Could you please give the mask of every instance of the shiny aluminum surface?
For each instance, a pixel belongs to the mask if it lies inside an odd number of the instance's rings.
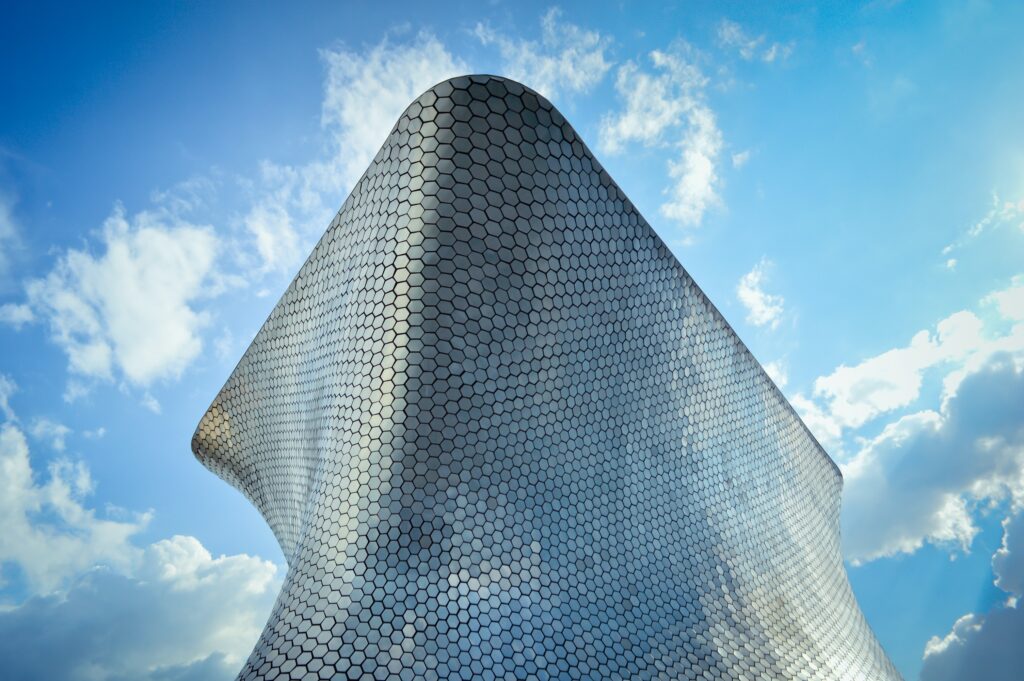
[[[744,345],[563,118],[547,101],[512,80],[474,75],[440,83],[410,105],[204,416],[192,441],[198,459],[249,497],[270,524],[288,560],[288,572],[272,615],[239,679],[894,679],[899,677],[865,622],[849,586],[840,555],[838,515],[842,476]]]

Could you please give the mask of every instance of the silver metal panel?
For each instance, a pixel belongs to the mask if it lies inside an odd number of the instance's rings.
[[[273,613],[239,679],[619,679],[891,679],[899,677],[859,612],[840,558],[838,518],[841,475],[746,348],[559,113],[546,100],[509,79],[475,75],[440,83],[411,104],[203,418],[192,442],[198,459],[249,497],[271,525],[289,562],[287,576]]]

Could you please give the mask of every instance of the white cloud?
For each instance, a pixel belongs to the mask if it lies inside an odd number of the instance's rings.
[[[211,228],[189,224],[164,211],[142,212],[129,219],[119,205],[104,224],[100,236],[101,254],[69,248],[46,278],[31,280],[26,286],[31,307],[49,323],[52,337],[67,355],[69,372],[88,379],[125,379],[136,386],[147,386],[157,380],[177,377],[200,353],[202,346],[200,332],[207,322],[207,314],[196,307],[198,301],[217,294],[222,283],[215,267],[220,243]]]
[[[0,306],[0,324],[8,324],[18,330],[24,325],[32,322],[35,318],[32,309],[28,305],[7,303]]]
[[[995,576],[995,585],[1004,591],[1019,596],[1024,595],[1024,508],[1018,508],[1015,513],[1004,519],[1002,524],[1003,530],[1002,544],[993,556],[992,562],[993,572]]]
[[[253,184],[253,193],[259,197],[243,218],[243,224],[255,243],[261,271],[289,271],[326,228],[342,203],[346,192],[352,189],[385,141],[392,127],[409,103],[433,85],[468,71],[467,65],[450,54],[442,43],[428,33],[420,33],[407,43],[395,45],[387,38],[368,50],[351,51],[343,47],[321,50],[320,55],[326,69],[321,122],[326,138],[327,154],[304,165],[283,165],[265,161],[261,164],[259,180]]]
[[[10,398],[17,390],[17,384],[8,376],[0,373],[0,412],[6,421],[12,421],[16,420],[15,414],[10,405]]]
[[[1015,500],[1011,514],[1002,521],[1003,533],[1002,544],[992,557],[992,567],[996,586],[1008,594],[1006,601],[984,614],[969,613],[958,619],[945,637],[934,636],[928,641],[924,650],[921,681],[943,681],[972,677],[977,670],[984,669],[985,679],[1005,680],[1018,679],[1024,660],[1019,642],[1024,639],[1024,611],[1018,606],[1024,593],[1024,505],[1018,495]],[[1024,431],[1024,423],[1018,427],[1018,433]],[[1024,482],[1024,475],[1017,482]]]
[[[788,382],[788,374],[784,361],[778,360],[766,363],[764,366],[765,371],[780,389],[785,387]]]
[[[0,522],[5,530],[0,535],[0,565],[12,563],[19,567],[33,591],[45,593],[59,588],[71,577],[100,563],[121,570],[127,570],[137,560],[139,551],[131,543],[131,538],[145,527],[149,520],[149,514],[140,514],[124,520],[102,518],[82,503],[93,487],[89,472],[83,464],[61,459],[50,464],[45,481],[37,481],[30,462],[28,445],[24,435],[16,426],[8,423],[0,428]]]
[[[231,678],[252,648],[266,620],[281,582],[275,564],[244,554],[215,557],[194,537],[177,536],[139,548],[131,539],[147,525],[150,515],[119,512],[120,519],[104,519],[84,504],[94,485],[86,465],[60,458],[49,465],[45,480],[37,480],[24,434],[9,422],[0,429],[0,568],[16,567],[29,596],[23,602],[0,606],[0,659],[4,660],[5,678],[54,678],[72,681],[209,680]]]
[[[862,449],[842,467],[845,477],[842,536],[846,558],[858,562],[901,553],[913,553],[925,543],[950,544],[967,551],[977,531],[972,515],[977,504],[1011,498],[1017,503],[1024,501],[1024,424],[1021,420],[1020,405],[1024,404],[1024,364],[1003,353],[992,357],[984,367],[966,376],[939,411],[924,411],[907,415],[886,426],[880,435],[866,442]]]
[[[955,392],[955,382],[962,378],[964,368],[976,369],[996,351],[1013,349],[1024,329],[993,339],[985,338],[982,320],[972,311],[960,311],[937,323],[934,333],[924,329],[914,335],[906,346],[889,350],[852,366],[841,365],[828,375],[820,377],[814,382],[814,397],[821,402],[820,415],[834,422],[829,430],[837,432],[862,426],[880,415],[911,405],[919,397],[924,371],[943,365],[951,367],[945,387],[947,395]],[[801,401],[806,405],[811,402],[805,398]]]
[[[1024,324],[1016,319],[1019,278],[1014,278],[1010,287],[984,297],[980,304],[1000,313],[996,316],[963,310],[940,321],[932,330],[917,332],[906,346],[889,350],[853,366],[842,366],[815,381],[813,399],[798,393],[791,402],[820,442],[839,456],[845,479],[842,536],[845,557],[857,563],[902,553],[912,553],[928,542],[967,551],[976,534],[975,516],[979,509],[1009,499],[1015,504],[1024,503],[1024,427],[1019,408],[1024,402]],[[844,434],[857,431],[883,414],[897,414],[877,434],[855,438],[856,451],[848,459],[844,452]],[[938,408],[904,413],[920,399],[926,376],[937,389],[932,397]]]
[[[737,297],[747,310],[746,321],[757,326],[767,326],[773,329],[777,328],[784,310],[784,300],[782,296],[770,294],[762,289],[768,278],[768,272],[773,266],[773,262],[763,257],[750,271],[741,277],[736,290]]]
[[[222,361],[227,361],[233,358],[236,353],[234,336],[229,328],[224,328],[223,332],[218,336],[214,343],[215,350],[218,358]]]
[[[1015,225],[1024,232],[1024,199],[1016,200],[1006,200],[1000,197],[997,193],[993,191],[989,208],[982,218],[973,224],[959,237],[942,250],[942,255],[947,256],[955,251],[965,247],[985,233],[1004,226],[1011,226]],[[955,265],[956,259],[951,259]]]
[[[699,225],[706,211],[720,200],[715,190],[718,183],[716,163],[722,144],[722,138],[716,124],[713,112],[707,107],[696,107],[689,115],[690,125],[683,138],[681,146],[682,151],[680,159],[669,161],[669,177],[675,181],[668,191],[669,200],[660,207],[664,216],[685,225]]]
[[[392,127],[408,104],[430,87],[446,79],[463,74],[468,70],[464,62],[450,54],[444,45],[429,33],[420,33],[409,44],[393,45],[386,39],[368,51],[324,50],[320,54],[327,67],[322,117],[324,126],[333,134],[343,187],[352,187],[386,139]],[[319,168],[309,167],[306,174],[317,176]]]
[[[797,394],[790,399],[791,404],[798,413],[805,424],[822,446],[835,458],[839,458],[843,455],[842,436],[842,428],[832,416],[818,404],[801,394]]]
[[[647,72],[633,62],[628,62],[619,68],[616,77],[616,89],[624,104],[622,111],[605,116],[601,123],[599,145],[606,153],[620,153],[632,141],[648,147],[675,147],[680,155],[668,163],[668,173],[673,182],[666,191],[668,199],[660,208],[664,216],[685,226],[695,226],[700,224],[706,211],[721,201],[716,193],[719,180],[716,167],[723,143],[713,112],[705,101],[705,91],[708,81],[695,62],[695,52],[688,46],[679,42],[670,51],[654,51],[649,55],[653,70]]]
[[[87,430],[82,432],[83,437],[87,439],[93,440],[100,439],[104,437],[106,433],[106,427],[101,426],[93,430]]]
[[[473,33],[485,45],[495,44],[502,55],[504,75],[521,82],[550,99],[564,92],[575,93],[585,92],[601,81],[611,66],[605,55],[611,40],[596,31],[589,31],[572,24],[560,21],[561,11],[553,7],[541,17],[542,36],[540,41],[514,40],[499,34],[485,24],[477,24]]]
[[[943,654],[952,646],[957,645],[981,628],[979,618],[972,613],[968,613],[957,620],[949,633],[945,637],[941,638],[934,636],[925,644],[924,658]]]
[[[1004,605],[998,606],[986,614],[969,613],[959,618],[945,637],[934,636],[926,643],[920,675],[920,681],[959,681],[963,679],[979,678],[979,672],[986,681],[1018,681],[1024,664],[1024,648],[1019,644],[1024,637],[1024,609],[1017,607],[1017,598],[1012,598]]]
[[[150,393],[146,392],[142,397],[140,403],[148,410],[155,414],[160,414],[162,409],[158,400]]]
[[[723,47],[737,51],[742,59],[747,61],[758,60],[767,63],[786,60],[792,53],[794,44],[790,43],[769,42],[764,34],[756,36],[751,36],[737,23],[724,18],[720,23],[717,32],[718,44]]]
[[[5,661],[5,672],[13,678],[49,678],[73,681],[112,681],[186,679],[211,681],[233,677],[256,641],[272,606],[279,582],[274,564],[244,554],[214,557],[193,537],[176,536],[153,544],[142,551],[136,575],[123,575],[99,568],[86,573],[64,593],[34,597],[13,608],[0,612],[0,655]]]
[[[991,293],[984,299],[983,303],[995,305],[1001,316],[1007,319],[1017,321],[1024,321],[1024,275],[1018,275],[1012,278],[1011,286],[1003,290]]]
[[[254,239],[257,251],[264,271],[283,270],[295,264],[301,254],[299,247],[299,237],[292,224],[290,216],[282,205],[266,202],[255,205],[245,217],[244,224]]]
[[[751,155],[749,150],[744,150],[744,151],[733,153],[731,157],[731,161],[734,168],[739,169],[746,165]]]
[[[52,448],[57,451],[64,451],[66,443],[66,437],[71,433],[71,429],[63,424],[44,417],[34,419],[29,429],[30,434],[37,440],[47,441]]]
[[[64,402],[71,404],[89,394],[90,388],[86,383],[73,377],[68,379],[63,396]]]

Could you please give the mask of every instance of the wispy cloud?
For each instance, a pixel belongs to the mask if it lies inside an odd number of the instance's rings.
[[[737,298],[747,310],[746,321],[756,326],[766,326],[772,329],[777,328],[784,312],[784,299],[781,295],[769,294],[763,289],[768,280],[773,263],[766,258],[762,258],[751,271],[742,276],[737,285],[736,292]]]
[[[0,193],[0,291],[7,286],[16,253],[22,249],[21,235],[14,217],[14,199],[6,193]]]
[[[1005,226],[1014,226],[1024,234],[1024,199],[1016,201],[1003,199],[997,193],[993,191],[989,208],[982,218],[975,222],[955,240],[942,249],[942,255],[947,258],[947,266],[951,269],[955,267],[957,260],[949,256],[971,244],[983,234]]]
[[[724,18],[719,24],[717,31],[717,41],[721,47],[736,51],[742,59],[748,61],[756,60],[767,63],[786,60],[793,52],[794,44],[769,41],[764,34],[753,36],[737,23]]]
[[[320,51],[326,71],[322,107],[322,128],[325,152],[303,164],[285,165],[263,160],[256,179],[236,177],[243,190],[238,233],[193,217],[208,214],[209,204],[216,199],[219,183],[200,175],[154,195],[150,207],[130,215],[119,203],[86,247],[60,251],[50,272],[26,283],[27,302],[0,305],[0,321],[18,329],[35,320],[45,323],[55,344],[66,354],[69,377],[64,397],[71,402],[88,393],[97,380],[140,389],[143,406],[159,413],[159,402],[151,391],[159,383],[177,379],[200,356],[215,308],[210,302],[224,292],[293,269],[329,223],[341,203],[386,138],[394,121],[414,98],[438,82],[470,70],[429,33],[421,33],[398,45],[388,37],[368,50],[354,51],[341,46]],[[8,201],[0,201],[0,248],[16,237]],[[556,13],[546,19],[547,30],[573,34],[556,22]]]
[[[51,419],[43,417],[36,417],[32,422],[29,431],[33,438],[43,441],[48,443],[52,449],[61,452],[65,449],[67,436],[71,433],[71,429],[67,426]]]
[[[17,384],[8,376],[0,373],[0,412],[6,421],[16,421],[16,416],[10,404],[10,400],[12,396],[17,390]]]
[[[407,42],[398,44],[387,38],[367,50],[352,50],[343,46],[320,51],[326,70],[321,117],[326,153],[304,164],[284,165],[265,160],[261,164],[259,178],[251,184],[254,200],[243,219],[244,226],[254,241],[262,271],[286,271],[293,267],[327,226],[350,189],[354,186],[386,139],[394,123],[412,100],[437,83],[468,71],[466,64],[452,55],[438,39],[424,31]]]
[[[696,53],[690,46],[679,42],[667,51],[652,51],[649,56],[651,68],[645,69],[635,62],[628,62],[617,69],[616,88],[624,108],[603,117],[598,144],[606,153],[621,153],[631,141],[650,147],[671,147],[677,150],[678,156],[668,162],[668,173],[673,183],[664,191],[668,197],[661,207],[661,213],[667,218],[687,227],[699,226],[707,210],[720,201],[717,192],[719,181],[717,165],[723,142],[714,114],[706,101],[705,90],[709,82],[696,63]]]
[[[601,81],[612,65],[606,54],[612,40],[599,32],[588,30],[561,20],[561,11],[553,7],[541,17],[541,39],[537,41],[508,37],[482,23],[475,25],[474,34],[485,45],[497,45],[503,59],[503,74],[521,82],[549,98],[556,98],[559,94],[585,92]]]
[[[871,67],[873,64],[873,59],[869,51],[865,40],[861,40],[850,47],[850,53],[866,67]]]
[[[25,325],[34,321],[35,317],[31,307],[25,304],[6,303],[0,306],[0,324],[7,324],[19,330]]]

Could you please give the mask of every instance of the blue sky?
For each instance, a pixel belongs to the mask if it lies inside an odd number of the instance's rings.
[[[103,10],[9,2],[0,35],[0,420],[0,653],[17,679],[230,679],[262,629],[285,568],[272,533],[241,495],[202,468],[189,453],[189,438],[200,416],[406,104],[433,83],[459,73],[488,72],[513,77],[544,93],[558,106],[762,362],[845,473],[843,544],[853,589],[881,641],[907,679],[959,678],[971,668],[991,679],[1016,678],[1024,626],[1024,430],[1024,127],[1024,7],[1015,2],[872,2],[784,7],[737,3],[589,7],[527,3],[419,3],[399,12],[388,3],[323,4],[295,12],[280,6],[113,5]]]

